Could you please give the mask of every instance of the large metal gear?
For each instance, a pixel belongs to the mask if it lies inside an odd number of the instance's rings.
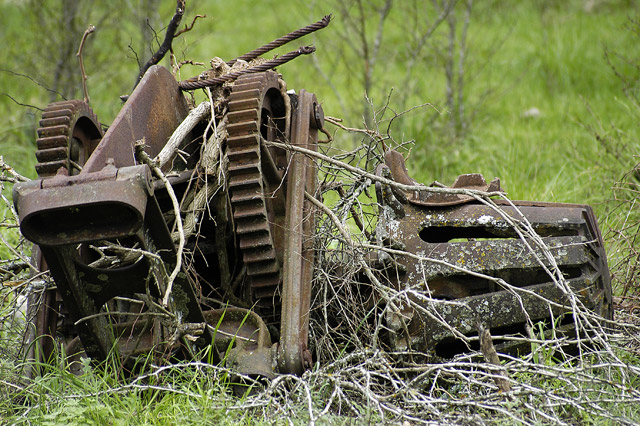
[[[99,142],[103,135],[99,121],[91,108],[86,102],[78,100],[50,103],[42,114],[42,118],[39,122],[36,157],[38,161],[35,167],[39,178],[54,176],[60,168],[66,169],[70,175],[78,174],[81,167]]]
[[[281,281],[283,226],[285,215],[284,195],[286,190],[283,170],[286,165],[286,152],[268,148],[261,141],[285,140],[287,108],[279,85],[277,72],[265,72],[242,76],[234,83],[229,99],[227,154],[229,162],[229,188],[238,245],[249,277],[250,299],[259,306],[272,308],[278,305],[279,286]]]

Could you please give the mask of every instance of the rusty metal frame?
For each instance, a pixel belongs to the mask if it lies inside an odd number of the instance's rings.
[[[51,179],[32,181],[15,187],[14,200],[21,218],[21,231],[32,241],[38,244],[45,259],[87,354],[104,360],[117,337],[117,328],[112,328],[106,316],[96,315],[104,304],[116,296],[143,294],[160,294],[161,288],[148,288],[149,274],[154,274],[159,282],[164,281],[162,275],[145,256],[130,265],[112,269],[91,267],[83,258],[82,247],[97,241],[134,239],[141,249],[159,254],[163,262],[169,265],[176,263],[176,251],[168,229],[154,195],[149,168],[145,165],[116,168],[110,165],[96,173],[85,173],[70,177],[60,175]],[[204,318],[194,290],[184,275],[175,281],[174,293],[183,295],[176,311],[181,311],[185,322],[204,323]]]
[[[21,184],[14,187],[14,202],[21,218],[21,230],[26,237],[37,244],[56,283],[62,299],[89,356],[104,358],[117,338],[118,328],[127,327],[121,323],[111,328],[106,316],[95,315],[106,301],[117,295],[143,293],[147,290],[145,283],[153,268],[147,259],[141,259],[129,266],[108,270],[91,267],[84,262],[77,246],[101,240],[135,239],[142,248],[157,251],[166,263],[175,265],[175,248],[153,192],[150,173],[146,166],[135,166],[134,143],[144,137],[148,154],[156,155],[188,113],[187,103],[171,73],[163,67],[155,66],[149,69],[77,176],[68,176],[63,169],[54,177]],[[185,277],[179,276],[176,288],[187,296],[181,307],[185,314],[185,320],[202,323],[203,317],[192,287]]]
[[[305,197],[305,193],[315,194],[317,182],[317,171],[312,159],[298,152],[291,152],[288,171],[285,228],[287,232],[285,239],[284,254],[281,322],[280,331],[281,335],[278,351],[278,367],[281,372],[299,374],[312,366],[312,358],[308,348],[309,314],[311,298],[311,286],[315,254],[312,240],[315,224],[315,208]],[[301,90],[298,97],[298,105],[292,118],[291,144],[311,150],[317,150],[318,130],[322,128],[323,122],[322,108],[313,94]]]

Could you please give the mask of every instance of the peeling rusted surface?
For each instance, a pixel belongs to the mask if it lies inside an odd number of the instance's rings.
[[[118,170],[112,166],[103,168],[100,172],[73,176],[60,175],[44,180],[38,180],[16,187],[15,200],[21,219],[21,231],[26,238],[42,246],[53,246],[124,237],[132,234],[142,226],[147,202],[147,196],[152,194],[150,170],[145,166],[134,166]]]
[[[162,289],[150,284],[152,274],[160,283],[165,279],[148,257],[141,256],[131,264],[113,268],[102,268],[91,265],[90,243],[105,240],[119,241],[141,250],[156,253],[169,266],[176,263],[175,247],[154,195],[149,168],[145,165],[117,168],[110,164],[97,173],[82,173],[76,176],[58,175],[52,178],[33,181],[14,187],[14,199],[21,221],[21,230],[25,236],[38,244],[87,354],[98,359],[104,359],[113,345],[114,334],[107,316],[97,315],[103,305],[117,296],[133,297],[137,294],[158,294]],[[182,273],[174,283],[175,313],[188,322],[203,323],[204,319],[194,289]],[[135,340],[144,340],[143,336],[129,336]],[[124,340],[122,348],[130,348]],[[206,329],[203,336],[211,336]]]

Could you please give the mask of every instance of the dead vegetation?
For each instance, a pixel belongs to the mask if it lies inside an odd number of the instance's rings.
[[[370,128],[360,129],[344,126],[339,119],[327,119],[335,128],[326,133],[335,141],[350,133],[362,135],[361,143],[349,152],[334,148],[348,144],[323,145],[319,153],[281,142],[265,141],[266,145],[307,156],[318,170],[318,192],[304,194],[317,210],[311,244],[316,252],[310,313],[310,348],[314,355],[314,366],[302,375],[277,375],[273,380],[256,382],[252,377],[239,377],[253,391],[229,404],[227,393],[218,396],[221,410],[246,411],[272,422],[282,418],[313,424],[338,418],[374,423],[395,422],[406,424],[484,424],[499,422],[529,424],[568,424],[596,422],[603,419],[620,424],[635,424],[639,415],[640,329],[623,310],[612,321],[593,312],[573,290],[556,261],[554,251],[526,220],[516,220],[503,206],[519,210],[504,194],[399,183],[374,172],[389,150],[411,148],[411,144],[394,140],[390,129],[398,115],[385,108],[374,111]],[[208,100],[193,108],[159,155],[152,159],[144,153],[144,140],[137,141],[139,163],[147,163],[167,190],[172,203],[172,234],[179,258],[173,268],[165,268],[154,253],[96,243],[102,267],[117,267],[146,255],[157,265],[162,299],[144,301],[150,313],[172,319],[169,334],[174,341],[195,338],[190,326],[171,313],[172,282],[181,271],[197,277],[191,241],[199,239],[203,221],[223,219],[228,195],[225,190],[228,161],[225,155],[227,114],[225,85],[205,89]],[[382,228],[388,209],[375,195],[375,183],[397,190],[467,195],[503,218],[531,255],[568,302],[576,335],[559,333],[559,318],[550,311],[559,302],[536,295],[526,287],[421,253],[408,252],[405,247],[390,244]],[[533,322],[522,305],[527,334],[494,335],[479,322],[475,333],[465,334],[437,314],[440,306],[457,306],[464,303],[435,297],[419,281],[403,288],[375,267],[373,257],[397,273],[399,260],[407,256],[424,268],[436,264],[489,282],[520,300],[533,295],[552,313],[550,325]],[[33,342],[34,314],[46,290],[56,285],[47,274],[30,265],[30,245],[18,235],[18,217],[10,201],[3,195],[2,250],[8,257],[0,262],[0,343],[3,371],[0,387],[11,395],[29,395],[32,383],[26,376],[32,362],[26,357]],[[446,328],[466,349],[446,359],[409,347],[402,349],[392,343],[391,317],[408,309]],[[109,389],[70,395],[50,395],[46,398],[83,398],[128,392],[134,389],[152,389],[199,399],[201,394],[174,387],[162,380],[174,371],[189,368],[222,380],[234,371],[198,360],[175,364],[167,358],[164,365],[153,365],[127,382]],[[197,158],[195,183],[178,198],[163,167],[171,162],[188,164],[190,154]],[[221,271],[220,299],[206,302],[244,307],[235,294],[231,271]],[[494,341],[518,342],[529,347],[518,355],[497,352]],[[27,180],[2,162],[0,187]],[[202,131],[197,155],[186,151],[186,137],[195,127]],[[24,413],[43,403],[25,397]],[[628,258],[637,259],[633,234]],[[221,75],[235,71],[231,68],[220,70]],[[636,273],[630,269],[625,284]]]
[[[384,121],[382,117],[377,128],[367,130],[358,149],[346,152],[326,147],[323,153],[309,153],[319,170],[319,193],[308,195],[319,211],[313,245],[317,253],[310,318],[310,340],[315,357],[315,366],[301,377],[282,375],[264,385],[260,384],[250,394],[227,409],[248,410],[267,419],[288,418],[316,422],[336,416],[381,421],[403,421],[430,424],[485,424],[498,420],[528,424],[550,423],[571,424],[580,419],[589,422],[598,418],[622,424],[633,424],[637,418],[640,342],[638,338],[640,329],[619,311],[615,323],[604,320],[583,307],[554,266],[553,256],[548,249],[542,250],[550,266],[549,274],[572,300],[577,339],[543,332],[539,324],[529,323],[530,336],[492,336],[482,330],[478,348],[478,337],[457,335],[470,349],[450,359],[437,362],[414,350],[393,351],[389,346],[387,312],[407,305],[437,321],[430,307],[443,303],[456,303],[438,300],[414,288],[398,289],[372,268],[369,259],[372,253],[385,253],[392,259],[401,255],[413,256],[425,264],[439,261],[426,255],[414,254],[376,242],[380,207],[371,194],[375,181],[385,179],[366,171],[368,158],[381,163],[384,148],[397,145],[391,136],[378,131]],[[2,319],[0,332],[3,361],[20,366],[30,319],[25,300],[37,300],[43,289],[55,285],[45,273],[34,273],[29,266],[29,244],[21,239],[10,241],[3,237],[4,249],[12,257],[2,261]],[[197,236],[198,215],[208,214],[203,201],[219,189],[224,160],[219,147],[221,139],[212,136],[202,147],[210,180],[208,184],[185,195],[180,205],[192,206],[181,212],[184,238]],[[520,339],[530,346],[530,352],[519,356],[496,354],[491,341],[498,338]],[[169,370],[196,367],[216,376],[224,373],[225,368],[193,363],[152,367],[152,374],[160,378]],[[3,387],[10,392],[28,391],[30,383],[17,375],[3,377]],[[513,222],[523,240],[544,248],[544,243],[527,224]],[[218,135],[224,134],[224,114],[212,116],[194,109],[192,113],[204,118]],[[2,220],[3,236],[18,225],[9,200],[2,198],[9,215]],[[135,386],[145,388],[143,376],[104,393],[122,393]],[[3,164],[2,186],[22,179],[9,166]],[[500,209],[486,193],[467,191],[471,196],[493,208]],[[524,289],[500,280],[499,286],[520,295]],[[338,127],[333,138],[339,139],[344,130]],[[189,254],[184,252],[184,265],[190,265]]]

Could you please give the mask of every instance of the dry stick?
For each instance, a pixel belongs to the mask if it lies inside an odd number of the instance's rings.
[[[192,30],[198,18],[206,18],[206,15],[203,15],[197,14],[193,19],[191,24],[189,25],[184,24],[186,25],[185,26],[182,30],[176,32],[173,38],[177,37],[182,34]]]
[[[74,324],[74,326],[78,326],[78,325],[91,319],[97,318],[102,316],[119,315],[134,315],[138,317],[151,316],[168,317],[170,316],[164,313],[154,312],[149,311],[136,313],[132,312],[116,311],[109,311],[105,312],[101,312],[94,314],[89,315],[79,319]]]
[[[21,262],[27,265],[33,270],[36,274],[40,272],[24,255],[19,252],[7,242],[0,232],[0,241],[15,255],[19,258]],[[6,198],[4,194],[0,191],[0,199],[6,204],[14,219],[16,223],[19,223],[19,218],[17,213],[14,207],[10,201]],[[4,189],[4,184],[0,182],[0,190]],[[0,158],[0,163],[4,164],[1,157]],[[17,172],[16,175],[21,176],[17,174]]]
[[[148,165],[156,176],[162,181],[172,202],[175,215],[175,221],[177,225],[179,236],[179,242],[176,257],[176,264],[174,269],[168,279],[167,286],[162,302],[165,307],[168,305],[168,301],[171,294],[173,283],[181,269],[182,263],[182,257],[185,241],[182,221],[180,215],[180,207],[179,202],[171,185],[160,168],[149,156],[144,150],[145,142],[144,138],[135,142],[136,156],[140,162]]]
[[[282,149],[300,152],[304,154],[327,162],[340,168],[346,169],[351,172],[381,183],[399,188],[408,191],[423,191],[436,193],[457,194],[467,195],[471,196],[488,197],[503,195],[503,192],[487,192],[469,189],[449,188],[442,188],[430,187],[423,185],[410,185],[402,184],[392,180],[381,177],[349,164],[332,158],[322,153],[289,144],[271,141],[264,141],[267,145],[277,147]]]
[[[8,200],[6,196],[2,193],[3,188],[4,190],[4,186],[5,185],[0,182],[0,200],[2,200],[5,204],[11,213],[16,224],[19,224],[20,222],[19,216],[12,202]]]
[[[341,129],[349,132],[358,133],[362,133],[372,137],[377,137],[380,139],[382,139],[380,135],[377,131],[373,130],[365,129],[353,128],[347,127],[340,123],[343,120],[335,117],[325,116],[325,121],[326,121]]]
[[[489,329],[485,328],[480,324],[477,324],[478,333],[480,341],[480,348],[487,362],[497,367],[490,369],[494,375],[493,378],[496,384],[501,392],[507,392],[511,391],[511,385],[508,379],[508,375],[505,368],[501,365],[499,357],[493,344],[491,335]]]
[[[305,191],[305,197],[313,204],[327,215],[338,229],[347,244],[353,248],[364,247],[364,245],[355,243],[348,232],[342,224],[336,214],[311,194]],[[363,255],[358,254],[358,262],[362,267],[365,273],[372,283],[385,298],[387,301],[388,305],[391,309],[398,310],[393,297],[388,296],[388,290],[375,276],[367,263],[362,256]]]
[[[27,265],[37,273],[40,272],[36,267],[29,262],[29,260],[20,253],[5,240],[5,239],[0,232],[0,242],[1,242],[16,256],[25,264]]]
[[[34,109],[42,112],[45,109],[28,104],[19,102],[19,101],[7,93],[3,93],[5,92],[1,93],[0,94],[0,95],[5,96],[12,100],[17,105],[25,107]]]
[[[208,115],[211,109],[211,103],[205,101],[190,111],[188,115],[176,129],[167,143],[153,161],[160,168],[164,167],[168,161],[172,159],[176,151],[182,142],[189,133],[204,117]]]
[[[0,176],[0,181],[4,181],[12,183],[25,182],[31,180],[23,176],[18,173],[10,166],[4,162],[4,158],[0,154],[0,171],[3,172]],[[4,176],[4,172],[8,172],[7,173],[12,176],[9,178]]]
[[[420,260],[425,260],[436,263],[440,263],[460,271],[494,281],[504,288],[512,293],[519,301],[524,313],[526,314],[520,295],[515,290],[512,286],[502,280],[480,274],[476,272],[467,270],[466,268],[462,268],[456,265],[450,264],[441,260],[426,258],[402,251],[397,251],[366,244],[359,244],[357,245],[363,248],[376,249],[392,252],[398,252],[395,254],[400,254],[415,257]],[[320,204],[322,204],[309,194],[306,194],[309,199],[316,205],[325,211],[325,213],[329,215],[334,223],[338,228],[349,245],[354,246],[354,244],[345,229],[341,225],[339,219],[329,210],[325,207],[324,209]],[[370,174],[350,165],[334,160],[328,157],[321,159],[337,164],[340,163],[345,167],[357,173],[359,173],[369,177]],[[470,190],[462,190],[466,193],[472,195],[479,200],[483,201],[479,194],[488,195],[488,194],[472,190],[471,193],[465,192]],[[399,184],[393,181],[389,181],[398,186],[408,188],[412,188],[412,186],[404,185]],[[456,191],[449,188],[437,188],[443,192]],[[543,242],[540,248],[546,251],[547,249]],[[312,153],[319,154],[314,151],[305,150],[305,153]],[[387,179],[381,177],[377,180],[383,180],[387,181]],[[534,248],[527,246],[532,253]],[[526,289],[520,289],[519,290],[529,293]],[[365,272],[369,275],[369,271],[365,268]],[[513,227],[517,226],[511,221]],[[524,240],[524,236],[520,235],[523,240]],[[421,189],[427,187],[417,187]],[[552,301],[546,301],[552,304]],[[277,143],[273,143],[274,145],[278,145]],[[428,188],[432,190],[436,188]],[[484,202],[488,202],[486,199]]]
[[[0,274],[4,274],[13,273],[19,272],[30,267],[29,264],[22,261],[18,261],[14,259],[0,261]]]
[[[352,202],[349,208],[353,219],[356,225],[364,234],[368,239],[370,236],[369,232],[365,229],[364,224],[362,219],[356,210]],[[346,195],[343,186],[341,182],[336,188],[338,192],[342,199],[346,199]]]
[[[66,100],[65,96],[61,93],[58,91],[48,88],[47,86],[31,77],[31,76],[13,71],[1,68],[0,67],[0,72],[4,72],[15,76],[22,77],[28,79],[37,85],[49,92],[53,94],[58,95],[61,99]]]
[[[86,84],[87,78],[83,62],[82,54],[83,48],[87,38],[91,34],[95,31],[95,26],[90,25],[85,31],[82,37],[76,56],[78,58],[82,79],[82,85],[84,97],[84,102],[88,104],[90,100],[89,98],[87,86]]]
[[[136,87],[148,69],[159,62],[171,48],[172,42],[181,20],[184,13],[186,4],[185,0],[177,0],[176,9],[174,14],[167,28],[164,40],[159,48],[152,56],[145,65],[141,68],[138,76],[132,90]]]

